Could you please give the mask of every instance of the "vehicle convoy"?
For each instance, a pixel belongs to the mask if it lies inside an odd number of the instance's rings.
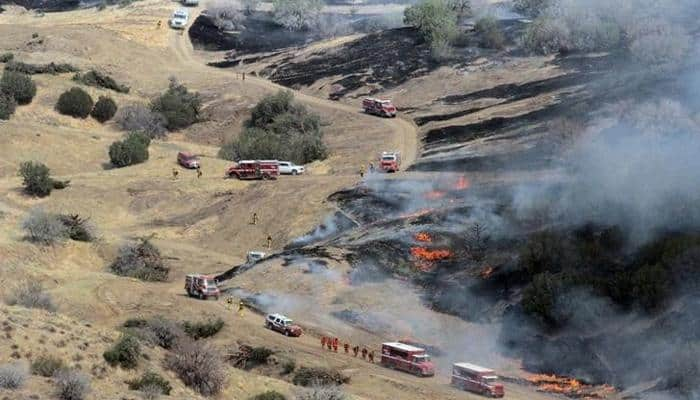
[[[267,314],[265,324],[266,328],[282,333],[286,336],[298,337],[302,335],[303,331],[302,328],[297,325],[293,324],[293,321],[285,316],[280,314]]]
[[[187,25],[189,17],[189,13],[187,9],[181,8],[174,12],[172,16],[169,21],[170,27],[174,29],[184,29]]]
[[[435,375],[435,368],[433,363],[431,362],[430,357],[423,348],[413,346],[398,342],[382,343],[381,365],[387,367],[407,372],[419,376],[427,377]]]
[[[392,104],[391,100],[382,100],[374,98],[364,98],[362,104],[365,113],[372,114],[380,116],[392,118],[396,116],[397,108]]]
[[[463,390],[473,392],[492,397],[504,397],[504,389],[502,384],[497,384],[498,377],[493,370],[468,363],[454,363],[452,373],[451,384]]]
[[[195,155],[189,152],[178,152],[177,157],[178,164],[186,168],[193,169],[197,169],[200,165],[199,158]]]
[[[247,179],[261,179],[265,180],[272,179],[276,179],[279,175],[280,170],[278,161],[274,160],[242,160],[229,167],[226,171],[226,176],[231,177],[235,177],[242,180]]]
[[[379,166],[382,171],[389,173],[391,173],[399,171],[401,160],[400,153],[396,151],[385,152],[386,151],[381,154],[379,162]]]
[[[193,297],[197,297],[200,299],[205,300],[210,297],[213,297],[218,300],[220,293],[220,291],[213,276],[198,274],[186,274],[185,289],[189,296]]]
[[[297,165],[292,162],[288,161],[279,161],[279,174],[289,174],[294,175],[303,174],[305,171],[305,167]]]

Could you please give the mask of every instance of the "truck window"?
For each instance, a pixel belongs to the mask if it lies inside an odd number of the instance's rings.
[[[205,286],[212,287],[216,286],[216,284],[215,280],[211,279],[207,279],[205,282]]]
[[[394,157],[392,156],[386,156],[382,157],[382,160],[389,161],[393,161],[394,159]]]
[[[416,363],[420,363],[429,362],[430,360],[430,356],[428,355],[416,355],[415,357],[414,355],[414,360]]]

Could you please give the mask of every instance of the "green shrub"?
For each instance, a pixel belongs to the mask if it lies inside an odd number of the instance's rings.
[[[78,68],[66,63],[57,64],[52,62],[48,64],[31,64],[15,61],[10,61],[5,66],[5,70],[20,72],[30,75],[39,74],[56,74],[74,72],[80,71]]]
[[[11,71],[5,71],[0,79],[0,92],[15,99],[17,104],[23,105],[31,103],[32,100],[36,94],[37,89],[35,84],[29,76],[25,74]]]
[[[248,360],[253,366],[267,363],[268,359],[275,352],[267,347],[260,346],[258,347],[254,347],[251,351]]]
[[[159,388],[161,394],[165,395],[169,395],[172,389],[172,388],[168,380],[167,380],[158,374],[154,372],[145,372],[140,378],[133,380],[127,382],[130,390],[142,390],[146,389],[150,387],[155,387]]]
[[[281,373],[282,375],[286,375],[290,374],[295,371],[296,367],[296,361],[293,359],[288,359],[283,361],[281,365],[282,369]]]
[[[137,367],[141,353],[140,345],[136,337],[129,335],[123,335],[119,340],[112,348],[104,352],[103,355],[104,359],[113,367],[118,365],[126,369],[132,369]]]
[[[300,367],[295,374],[293,381],[294,385],[305,386],[317,386],[315,385],[324,386],[339,385],[350,382],[350,378],[344,375],[336,369],[316,367]]]
[[[125,321],[122,326],[126,328],[143,328],[148,326],[148,320],[141,318],[130,318]]]
[[[48,196],[54,188],[54,181],[50,176],[50,171],[47,166],[39,162],[27,161],[20,164],[19,174],[23,179],[24,191],[28,194],[40,197]]]
[[[481,47],[493,49],[502,49],[505,45],[505,37],[496,18],[492,17],[483,17],[476,22],[475,29],[479,37]]]
[[[556,299],[559,292],[559,287],[554,276],[548,272],[544,272],[535,276],[531,283],[525,288],[521,302],[524,310],[529,314],[534,316],[548,325],[553,326],[557,323],[554,315],[554,308],[556,303]]]
[[[14,58],[14,54],[9,52],[7,52],[0,55],[0,63],[6,63],[13,60]]]
[[[256,395],[249,398],[249,400],[286,400],[286,396],[283,395],[283,394],[276,391],[267,391]]]
[[[63,93],[59,98],[56,105],[56,109],[59,113],[79,118],[86,118],[91,113],[94,104],[92,99],[89,94],[82,89],[77,87],[74,87]]]
[[[117,106],[114,100],[109,97],[104,96],[100,96],[98,100],[95,104],[93,109],[91,112],[91,116],[101,123],[103,123],[111,119],[115,114],[117,110]]]
[[[167,280],[169,272],[169,268],[165,266],[159,250],[147,239],[143,239],[136,243],[130,243],[123,246],[119,249],[119,253],[114,262],[110,265],[110,269],[116,274],[122,276],[127,276],[146,281],[163,281]]]
[[[16,103],[13,97],[3,94],[5,93],[0,93],[0,120],[9,120],[11,116],[15,112],[16,108]]]
[[[324,3],[320,0],[273,0],[273,17],[276,23],[291,31],[299,31],[308,29],[317,24]]]
[[[236,140],[224,144],[219,152],[219,157],[231,160],[237,160],[243,158],[262,158],[290,160],[298,164],[303,164],[316,160],[327,158],[327,150],[323,140],[320,117],[313,113],[309,112],[305,106],[294,102],[292,93],[288,91],[281,91],[276,94],[267,96],[258,103],[252,111],[250,120],[246,122],[246,127]]]
[[[150,144],[150,138],[144,134],[137,132],[131,132],[124,140],[114,142],[110,145],[109,152],[110,162],[116,167],[124,167],[145,162],[149,157],[148,147]]]
[[[75,241],[90,242],[94,241],[97,237],[94,226],[90,222],[88,219],[82,218],[77,214],[72,214],[70,215],[59,215],[58,218],[67,230],[67,234],[70,239]]]
[[[165,116],[166,128],[171,131],[185,128],[197,122],[201,106],[201,100],[198,93],[192,93],[183,85],[178,83],[175,79],[171,79],[168,90],[152,102],[151,107],[152,111]]]
[[[219,332],[224,326],[224,321],[220,318],[198,322],[194,322],[184,321],[183,326],[184,332],[193,339],[196,340],[203,338],[207,338],[213,336]]]
[[[404,21],[406,25],[412,26],[419,30],[426,41],[432,46],[441,46],[448,45],[457,36],[458,32],[457,24],[459,16],[454,4],[447,0],[422,0],[404,10]]]
[[[72,78],[74,81],[82,83],[89,86],[99,87],[115,91],[119,93],[129,93],[130,89],[129,87],[118,83],[110,76],[104,73],[94,70],[90,70],[83,74],[77,73]]]
[[[55,356],[47,355],[39,355],[31,364],[31,370],[32,374],[41,376],[46,377],[52,377],[61,369],[65,368],[65,364],[62,359]]]

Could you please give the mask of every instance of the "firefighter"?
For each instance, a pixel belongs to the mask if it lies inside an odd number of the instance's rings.
[[[367,355],[368,351],[364,346],[362,349],[362,356],[363,360],[367,358]]]
[[[173,168],[172,171],[173,179],[177,179],[178,177],[179,171],[177,169]]]
[[[374,351],[370,351],[368,355],[369,361],[370,363],[374,363]]]
[[[243,72],[242,75],[242,80],[245,81],[245,72]]]
[[[252,216],[252,225],[256,225],[258,221],[258,216],[256,212],[254,212]]]
[[[327,350],[330,351],[332,350],[332,339],[329,337],[326,342]]]
[[[349,345],[348,343],[344,343],[343,347],[344,349],[345,354],[349,354]]]
[[[336,354],[338,352],[339,340],[337,337],[333,339],[333,345],[332,343],[333,350]]]
[[[238,306],[238,313],[239,317],[242,317],[245,309],[245,305],[243,301],[244,300],[240,300]]]
[[[160,29],[162,24],[162,21],[160,20],[158,20],[157,25],[157,29]]]
[[[369,164],[369,173],[371,174],[375,172],[374,165],[371,161]]]
[[[321,338],[321,345],[322,349],[325,348],[326,344],[327,337],[323,336]]]
[[[361,165],[359,173],[360,173],[360,177],[363,178],[364,176],[365,170],[365,166],[363,165]]]
[[[355,346],[352,348],[354,357],[357,357],[358,355],[359,350],[359,346]]]
[[[271,249],[272,245],[272,238],[269,234],[267,237],[267,248],[270,249]]]
[[[202,173],[201,168],[200,166],[197,166],[197,177],[198,179],[202,177]]]

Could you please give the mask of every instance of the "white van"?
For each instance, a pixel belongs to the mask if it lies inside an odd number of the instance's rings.
[[[171,28],[176,29],[184,29],[188,23],[189,15],[189,11],[183,8],[180,8],[174,12],[169,22]]]

